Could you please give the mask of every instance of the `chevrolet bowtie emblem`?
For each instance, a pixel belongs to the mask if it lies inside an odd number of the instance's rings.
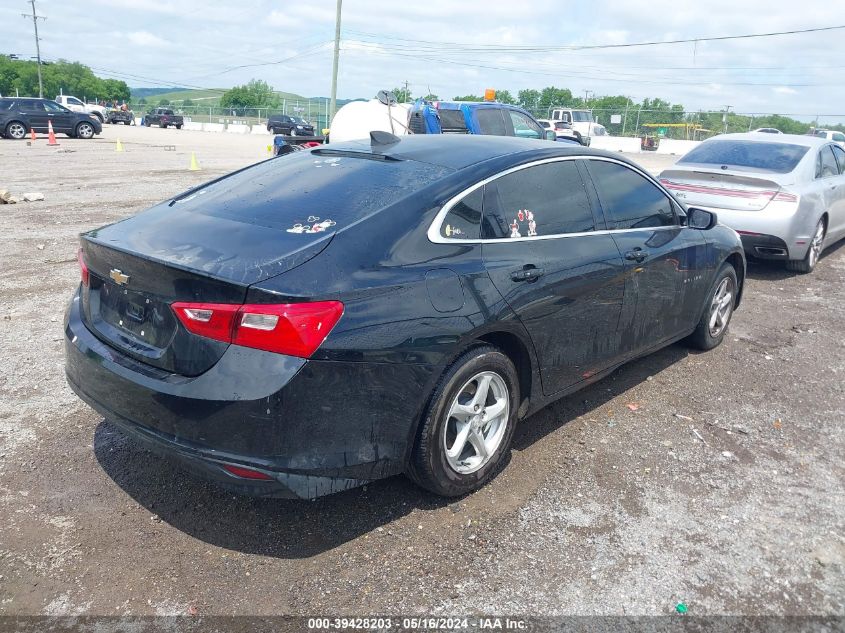
[[[109,274],[110,278],[119,285],[126,285],[128,282],[130,277],[124,274],[118,269],[112,269]]]

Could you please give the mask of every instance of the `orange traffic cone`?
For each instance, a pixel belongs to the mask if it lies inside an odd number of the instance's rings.
[[[48,120],[48,141],[47,146],[55,146],[59,145],[56,140],[52,125],[52,122]]]
[[[34,128],[31,128],[30,131],[31,140],[34,141],[36,141],[36,134]]]

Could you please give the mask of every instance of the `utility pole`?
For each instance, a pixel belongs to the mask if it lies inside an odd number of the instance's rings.
[[[403,102],[406,102],[410,100],[409,85],[409,84],[408,80],[404,80],[404,97]]]
[[[725,105],[725,110],[723,116],[724,129],[724,133],[727,133],[728,129],[728,118],[727,118],[729,111],[732,106],[733,105]]]
[[[40,43],[38,32],[37,19],[46,19],[46,17],[37,15],[35,4],[35,0],[26,0],[32,5],[32,11],[31,15],[26,13],[20,14],[25,18],[32,18],[34,27],[35,40],[37,53],[37,69],[39,85],[39,98],[43,98],[43,87],[41,67]]]
[[[334,50],[332,77],[330,105],[330,111],[328,116],[327,127],[330,127],[330,122],[336,111],[337,77],[338,73],[339,53],[341,26],[341,10],[342,0],[337,0],[336,7],[336,22]]]
[[[592,91],[586,90],[584,91],[585,95],[584,104],[586,110],[588,103],[589,93]]]

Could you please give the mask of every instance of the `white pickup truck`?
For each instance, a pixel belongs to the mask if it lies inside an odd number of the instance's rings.
[[[59,95],[54,99],[57,103],[74,112],[84,112],[96,116],[102,124],[107,119],[107,111],[105,107],[94,104],[88,104],[73,96],[63,95]]]
[[[550,108],[550,119],[556,121],[563,121],[571,124],[572,130],[579,142],[589,147],[593,136],[606,136],[607,132],[605,127],[595,122],[591,111],[587,110],[558,107]]]

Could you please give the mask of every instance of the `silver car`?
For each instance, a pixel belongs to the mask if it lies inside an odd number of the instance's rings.
[[[823,250],[845,236],[845,150],[824,138],[800,135],[747,133],[720,135],[704,141],[659,176],[660,182],[685,204],[716,212],[719,222],[739,232],[747,255],[761,259],[784,260],[789,270],[806,273],[813,270]]]

